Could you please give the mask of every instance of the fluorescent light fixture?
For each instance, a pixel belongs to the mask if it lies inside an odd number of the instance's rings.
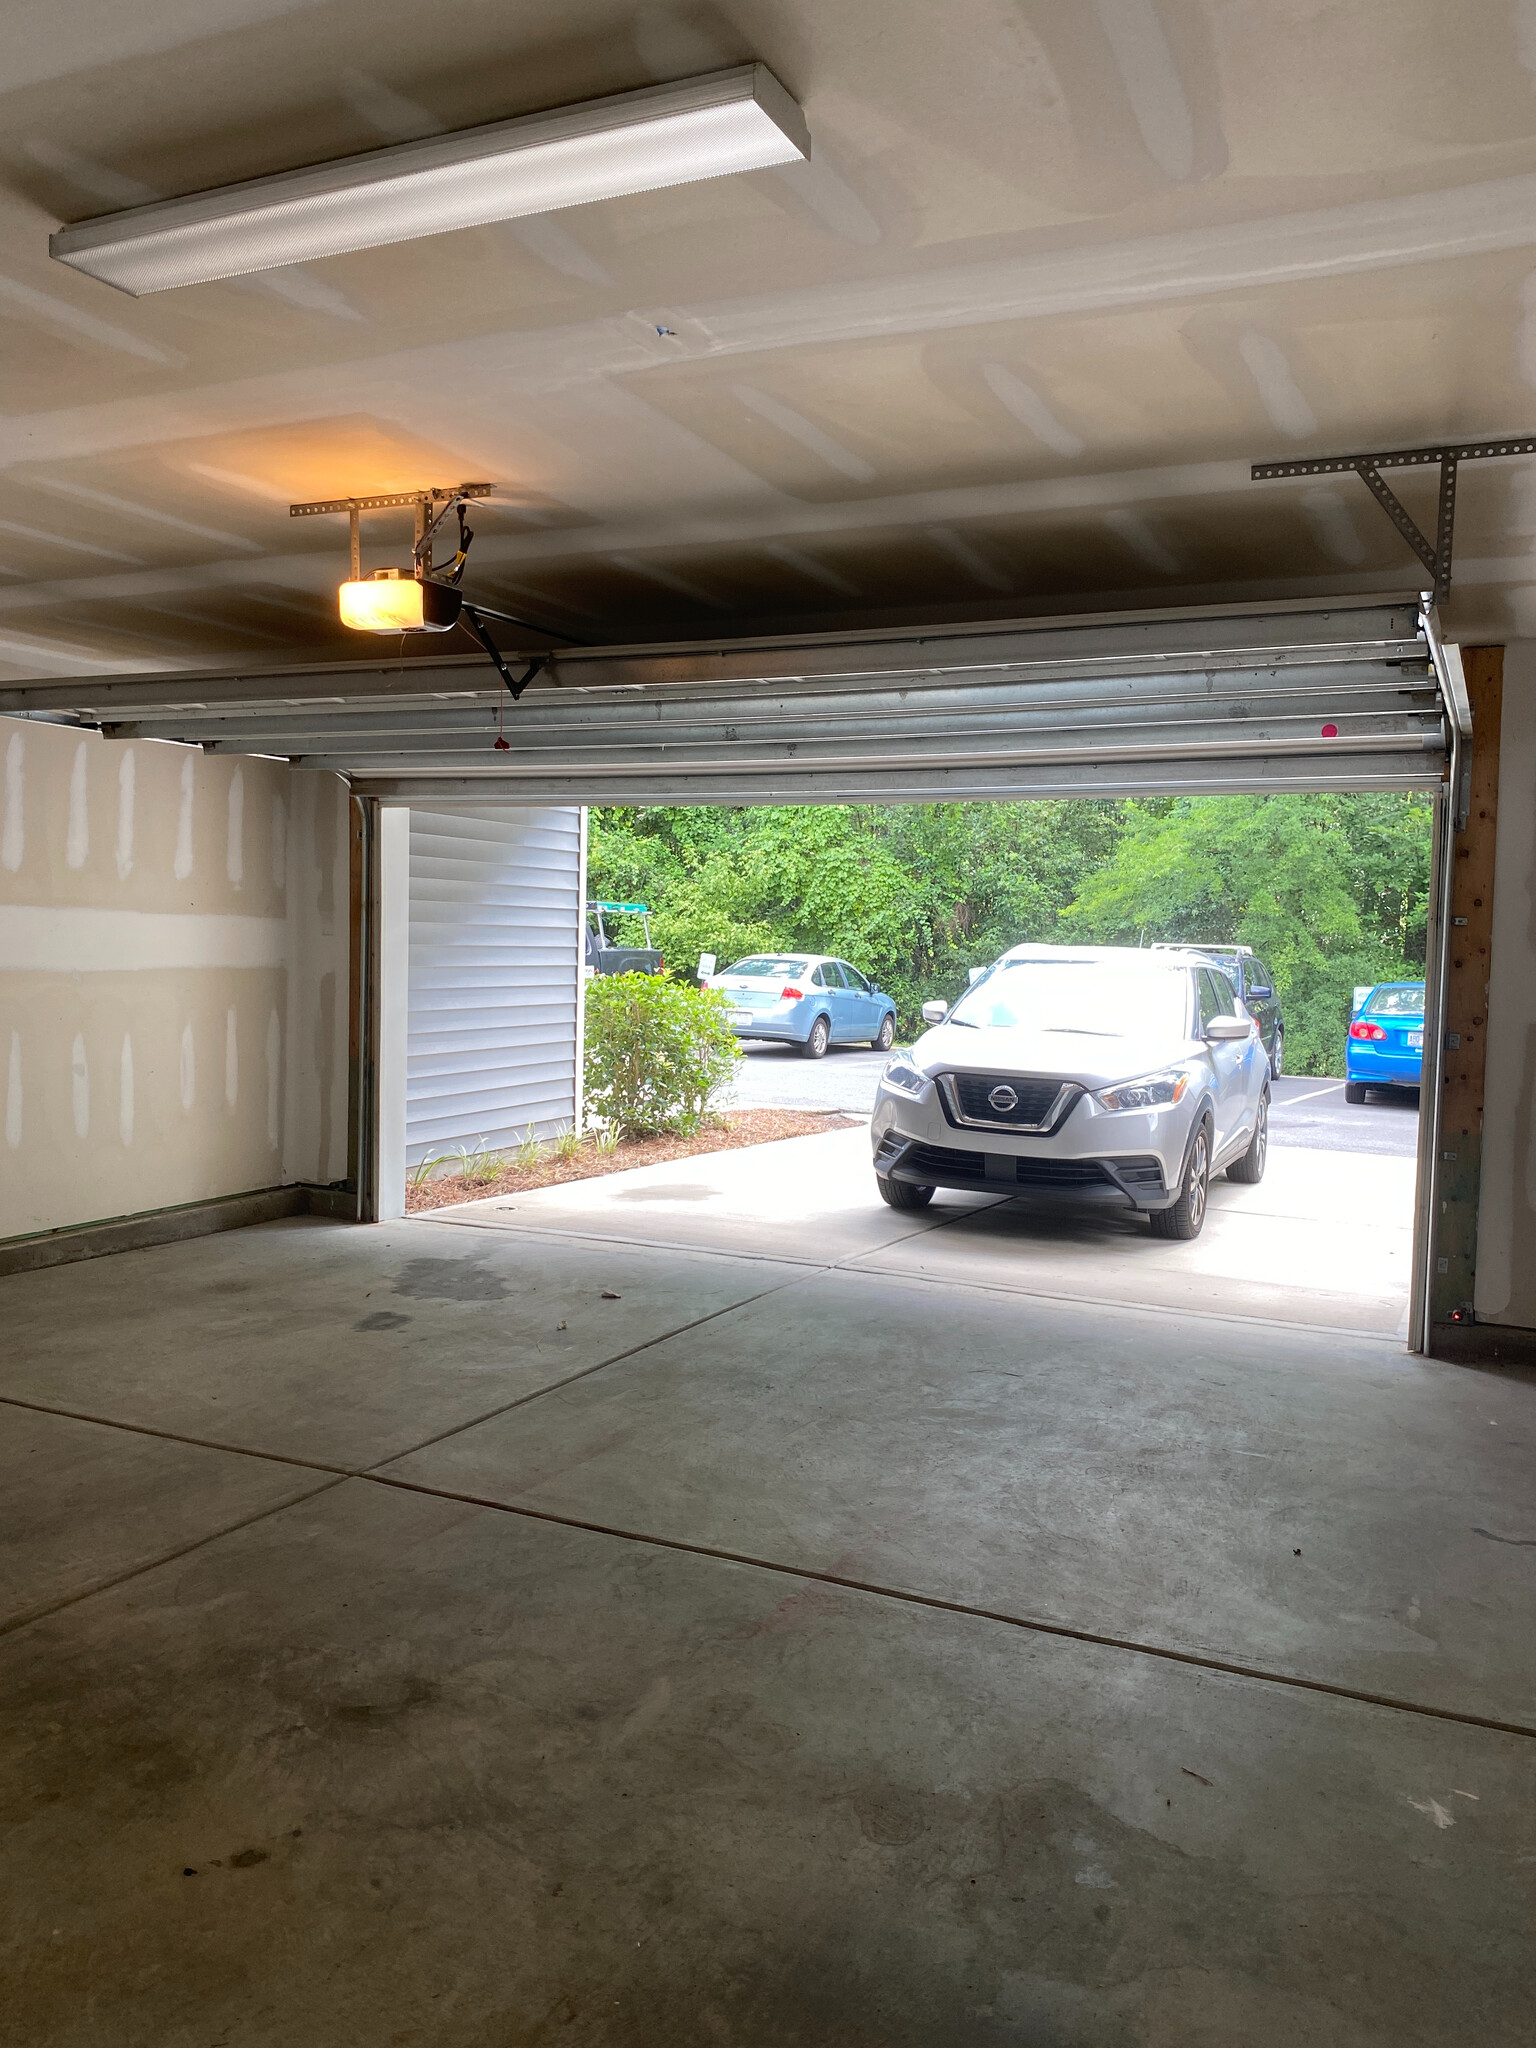
[[[801,110],[763,65],[746,65],[719,73],[398,145],[176,199],[155,202],[63,228],[49,238],[55,259],[136,296],[806,158],[811,148]]]
[[[403,575],[398,569],[385,569],[366,579],[343,582],[339,588],[340,622],[353,629],[381,633],[412,631],[450,631],[459,619],[463,597],[456,588]]]

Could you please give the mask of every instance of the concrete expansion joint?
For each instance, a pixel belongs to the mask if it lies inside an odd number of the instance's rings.
[[[761,1556],[430,1485],[390,1473],[386,1467],[461,1431],[453,1429],[364,1468],[325,1464],[83,1414],[2,1395],[1,1404],[93,1423],[98,1426],[292,1466],[297,1471],[324,1473],[324,1480],[128,1569],[0,1623],[0,1637],[16,1633],[37,1622],[139,1578],[338,1488],[349,1481],[456,1503],[542,1525],[571,1529],[614,1541],[768,1573],[803,1584],[819,1584],[908,1607],[946,1613],[1024,1633],[1073,1642],[1221,1674],[1259,1684],[1327,1696],[1369,1707],[1536,1741],[1536,1726],[1449,1708],[1030,1615],[1019,1614]],[[572,1383],[568,1380],[490,1411],[497,1416]],[[636,1346],[622,1356],[633,1357],[681,1331],[674,1331]],[[682,1327],[698,1328],[744,1304],[734,1304]],[[761,1291],[754,1301],[803,1283],[798,1279]],[[614,1357],[571,1379],[585,1378],[620,1360]]]

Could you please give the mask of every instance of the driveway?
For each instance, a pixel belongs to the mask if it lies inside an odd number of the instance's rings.
[[[656,1244],[742,1250],[770,1257],[839,1262],[1026,1293],[1406,1335],[1415,1178],[1412,1158],[1275,1149],[1263,1182],[1250,1188],[1217,1178],[1203,1235],[1190,1244],[1152,1238],[1146,1220],[1128,1214],[941,1191],[919,1219],[903,1219],[880,1202],[870,1166],[868,1131],[862,1127],[632,1171],[440,1212],[442,1218],[483,1226],[501,1223]]]

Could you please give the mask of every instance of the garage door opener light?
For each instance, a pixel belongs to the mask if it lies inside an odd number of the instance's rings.
[[[489,483],[466,483],[455,487],[291,504],[291,518],[346,512],[349,518],[350,576],[338,588],[340,622],[351,629],[383,635],[450,631],[462,623],[472,631],[496,668],[514,703],[547,662],[548,656],[535,657],[520,677],[512,676],[485,623],[488,618],[526,627],[527,622],[497,608],[466,599],[459,585],[475,534],[465,518],[468,502],[489,496],[497,487]],[[412,506],[416,520],[411,569],[384,566],[363,577],[361,554],[361,516],[363,511]],[[435,568],[433,543],[450,513],[457,519],[457,543],[452,560]],[[496,749],[506,751],[499,704]]]

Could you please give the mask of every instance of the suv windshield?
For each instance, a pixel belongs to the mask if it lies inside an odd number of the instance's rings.
[[[780,956],[750,956],[723,970],[723,975],[752,979],[791,981],[799,979],[806,971],[808,963],[804,957]]]
[[[1424,1009],[1424,990],[1422,986],[1380,989],[1366,1005],[1366,1013],[1375,1016],[1422,1016]]]
[[[1077,960],[1027,960],[1002,964],[958,1001],[949,1021],[982,1028],[1082,1033],[1103,1036],[1187,1036],[1188,970],[1163,970],[1111,961]]]

